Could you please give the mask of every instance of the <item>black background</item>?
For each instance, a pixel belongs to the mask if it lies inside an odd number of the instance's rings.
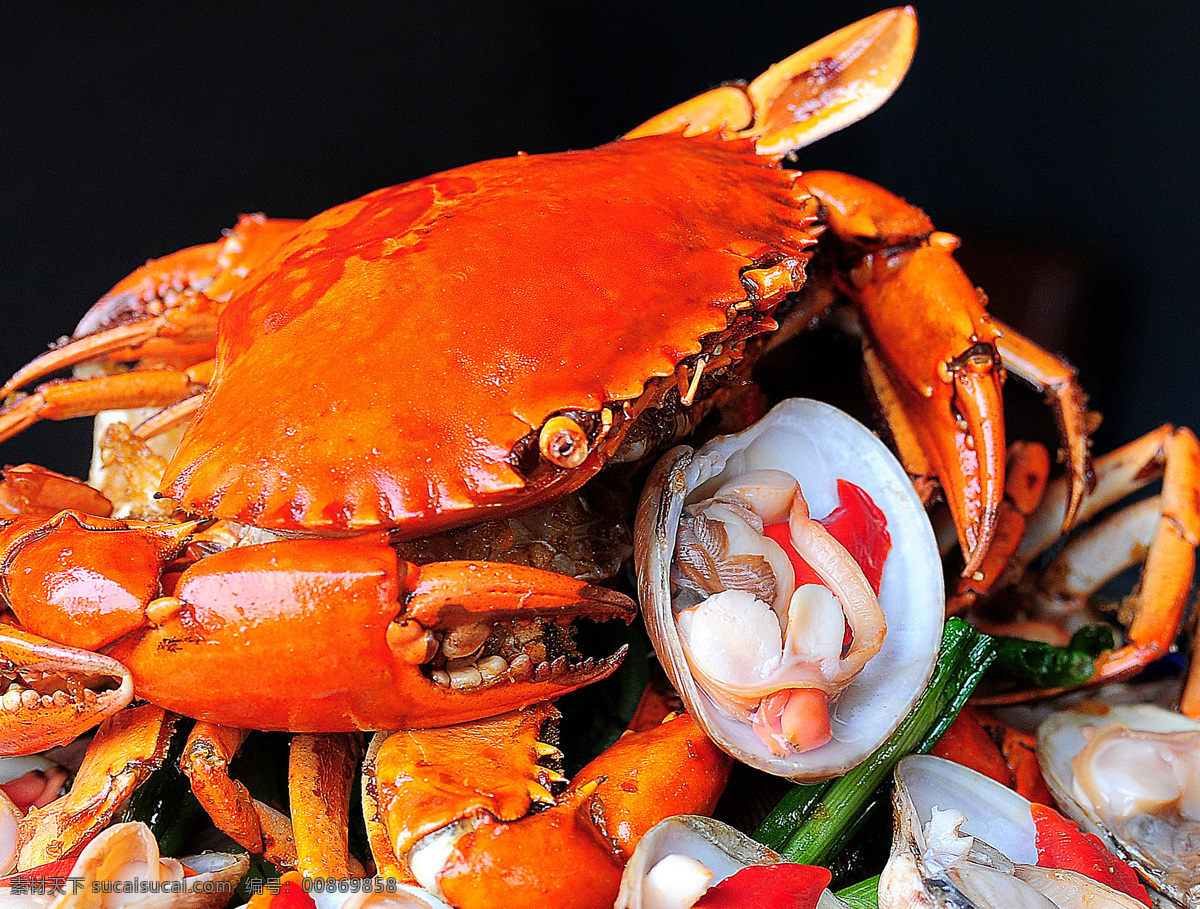
[[[591,146],[614,138],[650,115],[725,80],[750,77],[808,42],[879,8],[876,3],[660,2],[652,5],[470,4],[447,0],[431,5],[168,4],[20,4],[7,11],[0,46],[6,76],[0,84],[0,293],[4,313],[0,368],[6,375],[71,328],[90,303],[145,259],[216,238],[245,211],[301,218],[380,186],[489,157]],[[914,68],[894,98],[871,118],[801,153],[804,166],[834,167],[877,180],[928,210],[940,227],[965,236],[964,259],[992,278],[992,301],[1043,341],[1073,357],[1106,420],[1098,445],[1107,448],[1167,420],[1200,425],[1195,339],[1200,315],[1195,276],[1198,242],[1196,47],[1200,17],[1193,3],[990,4],[934,0],[918,6],[921,32]],[[36,460],[72,472],[84,471],[87,429],[54,426],[5,444],[0,461]]]

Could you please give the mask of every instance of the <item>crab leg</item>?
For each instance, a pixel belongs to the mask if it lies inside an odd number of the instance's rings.
[[[891,378],[897,401],[943,487],[956,524],[968,575],[977,571],[994,534],[1003,488],[1004,431],[1001,392],[1003,370],[996,348],[998,333],[987,316],[981,296],[950,255],[959,243],[955,237],[935,231],[924,213],[873,183],[831,172],[808,172],[797,181],[824,204],[829,227],[846,247],[848,279],[842,288],[859,309],[871,339]]]
[[[1055,414],[1071,480],[1070,493],[1062,527],[1064,531],[1074,526],[1085,494],[1093,491],[1096,483],[1090,456],[1090,435],[1099,424],[1099,416],[1086,410],[1086,397],[1077,379],[1076,371],[1063,361],[1050,355],[1021,334],[997,321],[1000,331],[997,345],[1006,368],[1045,394]]]
[[[296,845],[292,824],[286,816],[260,801],[252,798],[243,784],[230,778],[228,770],[229,764],[237,754],[249,731],[198,721],[190,734],[181,757],[180,768],[189,779],[194,794],[216,826],[249,852],[262,855],[278,867],[294,867],[296,860]]]
[[[1127,677],[1169,652],[1185,610],[1195,570],[1195,549],[1200,541],[1200,444],[1189,430],[1167,425],[1096,460],[1097,485],[1094,494],[1085,499],[1078,518],[1084,522],[1161,476],[1163,483],[1161,495],[1132,504],[1070,540],[1044,574],[1039,597],[1058,613],[1077,610],[1092,593],[1125,568],[1144,562],[1143,575],[1134,601],[1136,610],[1127,632],[1128,644],[1099,656],[1090,685]],[[1050,484],[1040,507],[1029,517],[1027,534],[1012,565],[1018,573],[1058,538],[1070,497],[1067,478]],[[1197,676],[1200,671],[1194,658],[1184,712],[1200,713]],[[996,703],[1028,698],[1029,692],[993,698]],[[1037,692],[1041,696],[1057,693],[1057,689]]]
[[[105,827],[133,792],[162,764],[177,717],[152,704],[119,712],[105,721],[95,735],[69,792],[42,809],[32,809],[18,824],[18,869],[27,869],[65,856],[82,846]]]
[[[41,420],[62,420],[94,415],[105,410],[160,407],[174,404],[203,390],[211,380],[215,361],[209,360],[183,369],[147,369],[90,378],[55,381],[40,385],[31,394],[19,398],[0,411],[0,441],[8,439]]]
[[[251,268],[265,261],[301,222],[252,216],[243,216],[222,241],[191,247],[149,262],[118,283],[86,312],[70,340],[38,357],[21,369],[0,390],[0,400],[22,387],[77,364],[102,357],[124,360],[152,357],[184,367],[213,357],[217,314]]]
[[[95,304],[84,317],[73,338],[37,357],[16,372],[0,390],[0,398],[5,398],[17,389],[84,362],[120,352],[137,350],[154,339],[167,339],[178,346],[207,341],[208,353],[198,359],[207,359],[213,355],[216,321],[211,299],[192,290],[198,285],[206,285],[216,271],[221,242],[187,249],[147,264],[119,283]]]
[[[297,854],[296,868],[307,876],[334,878],[359,878],[366,875],[362,865],[349,854],[350,798],[351,790],[363,751],[361,733],[334,733],[330,734],[299,734],[292,739],[289,764],[289,791]]]

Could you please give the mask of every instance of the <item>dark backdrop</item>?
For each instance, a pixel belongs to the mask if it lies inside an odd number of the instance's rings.
[[[209,4],[190,10],[167,4],[19,4],[7,12],[0,47],[7,75],[0,84],[0,296],[4,310],[0,370],[6,374],[72,328],[89,303],[146,258],[216,238],[243,211],[302,217],[381,186],[486,157],[584,147],[610,140],[650,115],[724,80],[749,77],[811,40],[878,9],[877,3],[724,3],[708,0],[589,6],[570,3],[474,4],[445,0],[436,4]],[[1077,361],[1106,421],[1099,442],[1105,448],[1166,420],[1200,424],[1194,339],[1200,314],[1195,288],[1198,88],[1193,41],[1200,32],[1200,14],[1192,3],[988,4],[931,0],[918,6],[922,31],[914,69],[891,103],[867,120],[803,153],[805,166],[837,167],[879,181],[926,208],[941,227],[965,236],[964,257],[1001,311]],[[7,444],[0,454],[6,463],[32,459],[82,472],[85,430],[55,426]]]

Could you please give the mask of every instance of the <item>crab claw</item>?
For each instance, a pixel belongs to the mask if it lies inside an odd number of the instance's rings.
[[[179,576],[167,571],[196,525],[145,525],[63,511],[53,517],[25,516],[0,524],[0,590],[23,626],[9,629],[10,648],[25,648],[13,663],[33,673],[49,658],[118,678],[127,701],[130,673],[138,695],[179,713],[230,727],[317,732],[441,725],[492,715],[562,694],[605,677],[620,664],[624,650],[596,660],[578,653],[571,624],[576,618],[633,620],[637,606],[622,594],[537,568],[486,562],[436,562],[420,566],[400,559],[383,534],[340,540],[291,540],[229,549],[193,563]],[[5,695],[10,700],[74,704],[69,694],[52,692]],[[96,567],[79,568],[70,554],[89,551]],[[244,698],[243,681],[256,678],[256,698]],[[100,659],[82,651],[100,649],[108,655]]]
[[[542,761],[556,762],[561,755],[556,748],[540,740],[544,726],[558,718],[553,706],[541,704],[502,717],[454,728],[381,734],[373,741],[364,770],[364,805],[373,852],[380,868],[403,877],[410,873],[424,886],[463,909],[501,905],[550,905],[580,909],[613,905],[623,867],[644,833],[669,814],[710,812],[726,783],[731,764],[686,714],[672,716],[650,729],[629,733],[582,770],[557,797],[550,792],[566,780]],[[534,801],[546,809],[530,813]]]
[[[146,626],[114,643],[108,651],[132,670],[140,694],[175,711],[212,722],[244,728],[323,732],[444,725],[491,715],[562,694],[607,676],[619,665],[624,651],[599,659],[584,658],[574,647],[569,624],[576,618],[633,620],[637,607],[623,595],[535,568],[479,562],[448,562],[417,566],[399,559],[383,534],[343,540],[289,540],[227,550],[195,563],[181,575],[173,594],[149,603]],[[244,678],[256,678],[256,697],[244,698]]]
[[[928,245],[901,256],[899,265],[888,263],[889,273],[860,290],[858,297],[869,326],[877,341],[895,397],[942,487],[954,520],[965,561],[964,576],[972,576],[978,569],[993,538],[1004,489],[1005,441],[1002,392],[1004,369],[994,343],[999,334],[992,328],[974,287],[946,251]],[[930,322],[906,316],[902,302],[927,295],[932,296],[923,312]]]
[[[5,754],[31,754],[66,744],[129,704],[133,697],[133,678],[125,667],[112,658],[59,644],[9,625],[0,625],[0,662],[5,692],[0,699],[0,750]]]
[[[869,181],[830,172],[808,172],[800,180],[822,203],[830,229],[844,245],[848,278],[842,290],[856,303],[872,344],[876,347],[884,369],[871,380],[885,384],[899,416],[942,486],[954,520],[966,564],[964,576],[976,572],[993,537],[1004,490],[1005,441],[1002,396],[1004,369],[996,347],[1002,334],[989,318],[981,295],[951,256],[959,240],[936,230],[923,212]]]

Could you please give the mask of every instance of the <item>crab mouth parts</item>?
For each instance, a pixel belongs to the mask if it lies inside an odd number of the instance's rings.
[[[514,682],[545,683],[576,687],[605,677],[620,665],[627,648],[623,647],[611,655],[599,658],[583,655],[577,644],[575,627],[570,623],[534,619],[529,621],[502,621],[489,626],[483,623],[461,626],[442,634],[434,633],[437,649],[434,655],[422,668],[429,679],[441,688],[464,691],[475,690]]]

